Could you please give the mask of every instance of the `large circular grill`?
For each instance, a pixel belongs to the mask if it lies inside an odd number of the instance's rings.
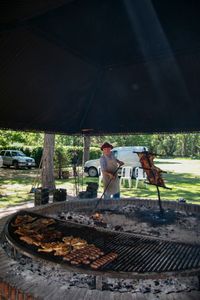
[[[60,231],[64,235],[72,235],[75,237],[79,237],[101,249],[106,254],[112,252],[117,253],[118,257],[112,262],[108,263],[94,271],[88,266],[80,265],[76,267],[70,265],[72,264],[63,261],[62,257],[56,256],[50,253],[39,253],[36,246],[30,245],[20,240],[18,235],[15,233],[15,229],[12,225],[18,215],[22,215],[29,214],[34,217],[39,218],[45,217],[32,211],[20,211],[20,212],[12,216],[7,223],[5,227],[5,235],[9,243],[11,243],[14,248],[28,256],[35,257],[51,261],[56,263],[71,270],[75,270],[81,272],[94,273],[102,275],[105,274],[115,277],[124,277],[128,278],[135,277],[150,277],[155,275],[155,273],[195,273],[200,272],[200,245],[196,245],[177,242],[166,241],[161,239],[148,237],[129,233],[120,233],[106,230],[101,228],[97,229],[89,226],[77,224],[75,223],[57,220],[54,225],[55,229]]]

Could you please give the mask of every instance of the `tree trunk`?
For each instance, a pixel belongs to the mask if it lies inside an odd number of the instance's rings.
[[[42,188],[48,188],[50,191],[55,189],[54,169],[54,165],[53,161],[54,153],[55,139],[55,135],[53,134],[45,134],[44,137],[44,146],[42,160]]]
[[[88,159],[89,161],[89,153],[91,141],[91,137],[88,135],[84,135],[84,142],[83,157],[83,165]]]

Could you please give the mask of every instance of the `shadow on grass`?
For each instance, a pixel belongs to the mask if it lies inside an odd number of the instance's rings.
[[[163,177],[163,179],[171,185],[184,184],[189,184],[193,186],[196,185],[200,187],[200,177],[192,175],[193,174],[183,173],[179,173],[167,172],[169,173],[164,173],[162,177]]]
[[[18,170],[5,168],[0,168],[0,184],[4,185],[5,184],[32,184],[34,181],[37,175],[38,170],[37,169],[33,169],[29,170],[23,169]]]
[[[168,173],[163,176],[165,183],[167,187],[171,188],[171,190],[159,187],[160,195],[162,200],[172,200],[174,201],[180,198],[184,198],[188,203],[193,203],[200,204],[200,178],[192,176],[191,174],[186,174]],[[145,184],[141,181],[139,182],[137,190],[135,187],[135,179],[132,182],[133,189],[121,188],[121,194],[126,197],[134,197],[143,198],[158,199],[157,191],[156,186],[150,185],[145,186]]]
[[[34,200],[34,196],[27,193],[24,193],[24,195],[20,195],[20,194],[14,196],[12,195],[6,195],[1,198],[0,199],[0,208],[7,208],[15,206],[22,205]]]

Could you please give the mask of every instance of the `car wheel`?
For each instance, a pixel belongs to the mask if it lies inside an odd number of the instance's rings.
[[[28,166],[28,169],[31,169],[31,166]]]
[[[12,163],[14,164],[13,165],[15,169],[19,169],[19,166],[17,161],[16,161]]]
[[[88,175],[91,177],[97,177],[98,173],[97,169],[94,167],[90,167],[88,171]]]

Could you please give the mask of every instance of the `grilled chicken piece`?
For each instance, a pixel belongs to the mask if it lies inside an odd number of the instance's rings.
[[[78,238],[74,238],[73,236],[69,236],[67,237],[63,237],[62,239],[65,244],[68,245],[72,246],[75,249],[80,249],[84,248],[88,245],[86,241],[82,239]]]
[[[66,245],[71,245],[71,241],[73,238],[73,236],[65,236],[67,237],[63,237],[62,240]]]
[[[42,234],[36,233],[31,236],[37,240],[37,241],[41,241],[44,240],[44,235]]]
[[[51,229],[49,232],[45,230],[46,231],[40,230],[39,229],[39,228],[32,229],[28,229],[21,227],[19,227],[16,231],[15,229],[15,233],[22,236],[31,236],[35,238],[36,240],[41,241],[52,241],[50,240],[61,238],[62,234],[61,232],[55,230],[51,231]]]
[[[74,249],[80,249],[84,248],[88,245],[86,241],[81,241],[77,242],[72,244],[72,245]]]
[[[56,221],[52,219],[41,218],[31,223],[25,224],[22,226],[27,229],[31,229],[38,228],[38,230],[40,230],[47,227],[48,226],[56,223]]]
[[[50,218],[42,218],[40,219],[39,219],[42,225],[43,224],[49,226],[49,225],[57,223],[56,222],[54,219]]]
[[[60,246],[60,244],[64,244],[63,245],[65,244],[61,242],[42,242],[41,245],[42,248],[51,248],[51,247],[55,248]]]
[[[10,224],[14,227],[16,227],[23,224],[27,223],[32,222],[38,218],[36,217],[32,217],[29,215],[18,215],[15,219],[14,223],[12,223]]]
[[[21,236],[20,239],[21,240],[25,242],[30,245],[33,245],[40,246],[40,242],[35,239],[34,237],[28,236]]]
[[[54,249],[52,248],[40,248],[39,247],[38,252],[42,252],[49,253],[54,251]]]
[[[66,246],[60,249],[57,249],[54,254],[56,256],[64,256],[68,254],[69,252],[70,254],[70,248]]]
[[[65,243],[61,242],[53,242],[49,243],[40,243],[41,248],[38,249],[39,252],[44,251],[42,252],[47,252],[58,251],[56,252],[63,251],[64,253],[64,255],[68,253],[69,247],[67,247]],[[57,255],[59,255],[58,253]]]
[[[41,230],[41,232],[44,236],[44,239],[50,241],[56,239],[60,239],[62,237],[62,233],[59,231],[55,230],[45,231]]]
[[[74,238],[71,240],[71,244],[72,246],[78,244],[78,245],[82,244],[86,245],[88,243],[84,240],[79,238]]]
[[[19,234],[17,235],[23,235],[21,236],[26,235],[31,235],[35,233],[37,233],[33,230],[24,229],[23,227],[19,227],[16,231],[15,229],[15,233]]]

